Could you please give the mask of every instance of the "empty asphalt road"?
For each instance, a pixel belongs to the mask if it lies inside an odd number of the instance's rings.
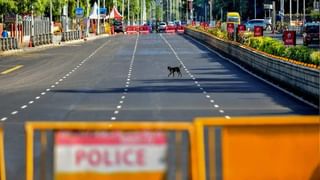
[[[27,121],[158,121],[164,122],[173,121],[191,121],[194,117],[205,116],[217,116],[232,120],[234,116],[294,115],[318,114],[318,110],[294,98],[256,78],[186,36],[170,34],[152,34],[148,35],[119,35],[82,43],[65,45],[37,52],[32,52],[20,55],[0,57],[0,72],[19,66],[19,68],[8,73],[0,75],[0,120],[4,123],[5,135],[5,149],[8,180],[25,179],[25,140],[23,124]],[[168,77],[168,66],[181,66],[182,77]]]

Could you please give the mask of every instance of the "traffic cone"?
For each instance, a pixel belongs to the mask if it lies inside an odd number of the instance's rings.
[[[33,40],[33,36],[30,37],[28,48],[29,47],[34,47]]]

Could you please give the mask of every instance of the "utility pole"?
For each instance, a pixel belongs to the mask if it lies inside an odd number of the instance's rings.
[[[289,12],[289,28],[291,26],[292,16],[292,0],[289,1],[289,7],[290,5],[289,9],[290,7]]]
[[[186,1],[186,20],[188,24],[189,17],[188,13],[189,5],[190,1],[186,0],[185,3]]]
[[[103,0],[103,7],[105,9],[106,8],[106,5],[105,5],[105,0]],[[104,24],[103,24],[105,28],[105,17],[106,15],[104,16],[103,20]],[[100,14],[100,10],[99,10],[99,14]],[[99,8],[100,9],[100,8]],[[105,30],[104,31],[105,31]]]
[[[209,7],[210,11],[209,9],[210,23],[209,22],[210,26],[214,26],[213,25],[212,21],[213,23],[212,10],[213,0],[209,0],[210,9]]]
[[[254,17],[256,20],[256,0],[254,0]]]
[[[86,29],[86,38],[89,34],[89,30],[88,21],[90,25],[90,18],[89,17],[90,13],[89,15],[90,5],[89,0],[87,0],[87,11],[86,18],[87,16]]]
[[[34,36],[34,21],[33,8],[33,3],[31,6],[31,36]]]
[[[98,7],[97,20],[98,20],[97,27],[97,35],[101,34],[100,33],[100,0],[98,0]]]
[[[282,12],[281,19],[281,23],[283,26],[284,20],[284,13],[285,15],[284,6],[284,0],[280,0],[280,11]]]
[[[297,12],[296,14],[297,18],[297,22],[299,19],[299,0],[297,0]]]
[[[130,0],[128,0],[127,3],[127,13],[128,13],[127,17],[128,25],[130,25]]]
[[[77,25],[77,30],[80,30],[80,19],[78,18],[76,19]],[[77,8],[81,7],[80,6],[79,0],[77,0]]]
[[[124,8],[125,4],[124,6],[124,0],[122,0],[122,13],[121,14],[124,18]],[[105,0],[104,1],[105,3]]]
[[[53,24],[52,11],[52,7],[53,9],[52,4],[52,0],[50,0],[50,33],[53,33]]]
[[[303,0],[303,25],[304,25],[306,20],[305,17],[305,0]]]

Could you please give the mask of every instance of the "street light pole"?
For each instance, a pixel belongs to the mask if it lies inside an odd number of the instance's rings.
[[[284,8],[284,0],[280,0],[280,11],[282,12],[281,19],[281,23],[283,26],[284,20],[284,13],[285,15]]]
[[[303,26],[305,22],[306,21],[305,16],[305,0],[303,0]]]
[[[50,0],[50,33],[53,33],[53,24],[52,11],[52,0]]]
[[[212,24],[213,20],[212,13],[212,8],[213,2],[214,1],[210,0],[209,1],[210,5],[209,3],[210,7],[209,13],[210,17],[210,26],[213,26],[213,22]]]
[[[289,28],[291,26],[292,16],[292,0],[289,1],[289,7],[290,5],[289,9],[290,7],[289,12]]]
[[[100,33],[100,0],[98,0],[98,7],[97,20],[98,20],[97,25],[97,35],[101,34]]]
[[[254,0],[254,17],[256,20],[256,0]]]
[[[127,16],[128,25],[130,25],[130,0],[128,0],[127,5],[127,11],[128,15]]]
[[[90,25],[90,17],[88,16],[90,16],[89,12],[90,8],[89,10],[90,6],[89,0],[87,0],[87,11],[86,18],[87,16],[86,29],[86,38],[89,34],[89,29],[88,22]]]

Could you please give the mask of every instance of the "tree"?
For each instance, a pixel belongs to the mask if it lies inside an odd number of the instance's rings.
[[[314,10],[312,10],[310,14],[311,18],[315,20],[315,21],[319,21],[320,19],[320,11]]]

